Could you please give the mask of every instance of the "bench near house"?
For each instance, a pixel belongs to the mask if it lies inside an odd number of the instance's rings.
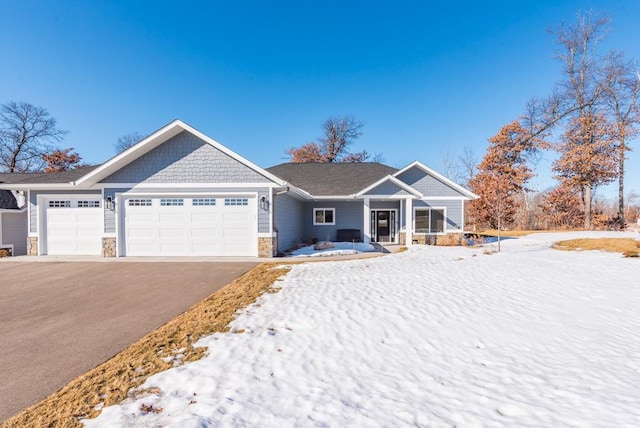
[[[427,237],[464,232],[464,202],[477,197],[471,192],[416,161],[401,170],[377,163],[285,164],[263,169],[181,121],[175,120],[101,165],[59,173],[1,175],[0,188],[26,197],[26,209],[21,211],[25,224],[10,227],[26,245],[25,252],[31,255],[101,255],[105,257],[138,256],[248,256],[269,257],[311,239],[335,240],[340,236],[370,242],[406,244],[424,243]],[[2,223],[10,221],[2,210]]]

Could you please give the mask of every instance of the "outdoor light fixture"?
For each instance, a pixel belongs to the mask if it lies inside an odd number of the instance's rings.
[[[110,196],[106,198],[106,209],[110,210],[114,210],[115,206],[115,204],[112,198]]]
[[[268,207],[268,203],[265,196],[261,196],[260,201],[260,208],[266,211]]]

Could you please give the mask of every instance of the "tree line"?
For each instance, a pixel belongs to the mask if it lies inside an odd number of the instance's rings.
[[[586,229],[613,223],[623,228],[629,215],[625,202],[624,186],[626,153],[630,150],[629,143],[638,133],[640,78],[635,61],[625,58],[624,53],[614,50],[602,54],[600,44],[612,27],[610,17],[588,13],[578,13],[576,22],[562,25],[552,31],[557,47],[555,56],[562,66],[562,75],[548,96],[529,101],[521,118],[506,125],[489,141],[488,149],[477,167],[477,172],[466,183],[480,198],[470,203],[468,212],[469,220],[479,227],[501,228],[514,226],[518,217],[529,220],[532,209],[529,183],[534,174],[533,166],[541,151],[552,151],[558,154],[551,168],[558,185],[535,201],[548,227],[582,227]],[[594,193],[596,188],[618,180],[618,206],[614,218],[604,219],[594,208]]]

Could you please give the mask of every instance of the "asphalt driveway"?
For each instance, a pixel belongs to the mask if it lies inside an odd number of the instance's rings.
[[[168,321],[257,265],[257,262],[204,262],[172,263],[164,262],[108,263],[86,262],[2,262],[0,266],[0,421],[39,401],[62,387],[77,376],[105,361],[135,341]]]

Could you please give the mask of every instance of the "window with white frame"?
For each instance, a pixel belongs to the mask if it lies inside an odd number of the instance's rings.
[[[335,208],[314,208],[313,212],[313,216],[314,225],[335,225]]]
[[[424,208],[416,208],[414,212],[415,214],[415,225],[414,229],[415,233],[443,233],[445,228],[445,222],[444,209]]]

